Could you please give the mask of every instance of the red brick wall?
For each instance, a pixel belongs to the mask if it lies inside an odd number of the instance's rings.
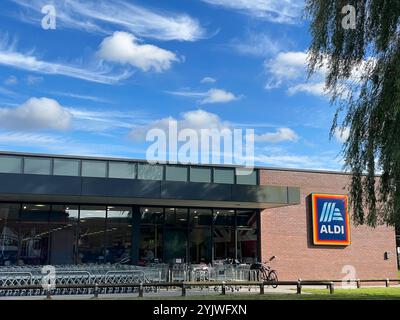
[[[346,265],[353,265],[356,271],[356,277],[361,279],[372,278],[397,278],[397,269],[395,235],[394,229],[390,227],[380,226],[375,229],[364,226],[356,227],[351,223],[351,244],[346,247],[313,246],[312,242],[309,215],[306,208],[306,197],[312,193],[325,193],[346,194],[345,187],[349,180],[349,176],[341,174],[287,171],[261,170],[260,177],[261,184],[295,186],[300,187],[301,199],[300,205],[264,210],[261,214],[261,249],[262,259],[266,260],[273,255],[277,256],[272,265],[278,272],[279,280],[312,279],[342,279],[345,275],[341,269]],[[385,250],[391,253],[389,260],[384,259]]]

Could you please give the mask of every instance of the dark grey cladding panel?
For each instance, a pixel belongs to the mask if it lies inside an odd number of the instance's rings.
[[[77,177],[51,176],[43,175],[0,174],[0,193],[13,194],[31,194],[54,195],[79,195],[81,192],[81,178]]]
[[[161,181],[161,198],[166,199],[189,200],[198,200],[221,201],[231,201],[231,185],[220,184],[200,183],[181,182],[177,182]]]
[[[117,204],[118,199],[147,199],[187,201],[207,201],[241,203],[254,203],[295,204],[300,202],[300,188],[273,186],[257,186],[201,183],[122,179],[79,177],[11,174],[0,174],[0,194],[8,195],[45,196],[65,196],[73,199],[96,198],[113,198]]]
[[[136,198],[160,198],[160,181],[142,180],[116,179],[108,178],[109,179],[99,178],[90,178],[86,177],[82,179],[82,196],[100,196],[113,197]]]
[[[232,201],[245,202],[268,203],[288,203],[288,187],[272,186],[254,186],[236,185],[232,185]]]

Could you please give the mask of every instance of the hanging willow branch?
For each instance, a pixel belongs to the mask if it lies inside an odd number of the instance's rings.
[[[331,135],[338,130],[348,128],[350,133],[343,147],[343,154],[346,168],[353,174],[349,188],[354,219],[357,224],[366,224],[373,226],[383,223],[400,226],[400,0],[307,0],[306,12],[311,21],[312,42],[309,49],[309,69],[311,74],[323,66],[327,69],[326,88],[331,94],[333,104],[338,106],[331,131]],[[342,10],[345,5],[352,5],[356,10],[355,29],[343,28],[342,22],[345,15]],[[376,179],[376,173],[381,173],[381,179]]]

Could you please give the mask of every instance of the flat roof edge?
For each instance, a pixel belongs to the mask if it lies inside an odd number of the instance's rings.
[[[39,153],[29,152],[7,151],[0,151],[0,155],[5,155],[41,157],[60,158],[66,158],[88,160],[118,161],[129,161],[141,163],[148,163],[145,159],[132,158],[126,157],[113,157],[99,156],[77,155],[55,154]],[[297,172],[313,173],[330,174],[351,175],[351,173],[346,171],[335,170],[313,169],[290,168],[282,167],[277,167],[261,166],[255,165],[253,169],[262,170],[276,171]],[[213,167],[243,168],[243,166],[231,164],[212,164],[190,163],[184,164],[180,163],[176,163],[168,161],[162,162],[160,160],[159,164],[183,165],[187,165]]]

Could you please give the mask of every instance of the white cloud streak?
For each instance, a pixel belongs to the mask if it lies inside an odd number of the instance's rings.
[[[282,39],[279,41],[273,39],[267,34],[261,33],[257,31],[249,32],[246,37],[240,39],[236,38],[231,41],[228,45],[229,48],[233,48],[236,52],[242,55],[248,56],[261,57],[265,57],[276,54],[282,49],[283,43]]]
[[[75,99],[91,101],[94,102],[105,103],[109,104],[112,103],[111,101],[100,97],[87,95],[77,94],[73,93],[63,92],[53,91],[55,92],[50,92],[49,94],[58,96],[67,97]]]
[[[14,85],[18,84],[18,80],[17,77],[16,77],[12,75],[8,77],[4,82],[4,84],[9,85]]]
[[[205,77],[199,82],[205,84],[211,83],[215,83],[217,80],[215,78],[207,76],[208,77]]]
[[[299,139],[299,137],[292,129],[288,128],[278,128],[276,132],[271,132],[258,135],[255,135],[255,141],[258,142],[278,143],[286,141],[297,142]]]
[[[186,14],[175,13],[157,9],[151,9],[121,0],[110,1],[102,0],[59,0],[54,2],[57,12],[57,27],[71,28],[91,32],[110,34],[112,29],[119,28],[131,32],[140,37],[164,40],[195,41],[204,38],[206,32],[197,20]],[[30,22],[37,23],[42,19],[41,8],[45,5],[49,5],[49,0],[11,0],[22,7],[29,10],[30,15],[24,19]]]
[[[41,60],[30,54],[24,54],[16,51],[13,46],[6,48],[6,43],[0,43],[0,64],[18,69],[45,74],[58,75],[65,76],[98,83],[109,84],[113,84],[128,78],[131,74],[130,72],[126,71],[120,74],[111,74],[108,69],[102,67],[97,70],[91,70],[65,64],[59,63],[48,62]]]
[[[294,24],[300,20],[301,12],[304,7],[304,1],[300,0],[202,0],[202,1],[212,5],[224,7],[224,8],[233,10],[250,15],[250,16],[266,20],[277,23]]]
[[[216,88],[208,90],[207,92],[202,92],[180,91],[167,91],[167,93],[172,95],[184,97],[199,98],[203,98],[198,102],[201,104],[208,104],[225,103],[232,102],[238,100],[242,98],[242,96],[238,96],[231,92],[221,89],[214,89]]]

